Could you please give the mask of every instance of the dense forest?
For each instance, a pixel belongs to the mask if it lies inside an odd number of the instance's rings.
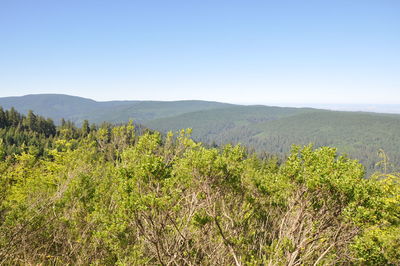
[[[400,114],[386,114],[359,112],[343,112],[309,108],[298,108],[255,105],[248,106],[206,101],[173,101],[169,102],[155,101],[117,101],[99,102],[89,99],[73,96],[53,94],[41,94],[16,97],[8,97],[0,98],[0,106],[6,109],[13,107],[26,115],[31,109],[37,114],[52,118],[58,126],[62,118],[75,123],[79,128],[88,120],[97,124],[103,123],[122,124],[132,120],[147,127],[161,132],[165,134],[169,131],[177,131],[183,128],[193,128],[193,139],[209,146],[222,146],[228,143],[235,145],[240,143],[251,151],[255,151],[261,156],[279,156],[283,161],[290,153],[292,144],[305,145],[313,143],[316,148],[325,146],[336,147],[339,154],[346,154],[351,158],[359,160],[366,168],[366,175],[369,176],[380,169],[379,163],[381,160],[379,151],[384,150],[389,162],[388,168],[392,171],[400,172],[400,134]]]
[[[181,128],[193,128],[193,138],[206,144],[213,144],[222,145],[227,143],[236,144],[240,143],[260,154],[269,153],[284,158],[289,154],[293,144],[306,145],[313,143],[315,147],[332,146],[337,148],[340,154],[347,154],[352,158],[360,161],[366,168],[368,176],[379,170],[377,163],[381,160],[377,151],[384,149],[390,160],[392,170],[399,171],[400,159],[400,134],[400,115],[353,112],[343,112],[322,110],[307,108],[288,108],[257,106],[240,106],[214,110],[208,110],[188,113],[173,117],[158,119],[144,123],[149,127],[163,132],[179,130]]]
[[[0,147],[0,264],[34,264],[155,265],[327,265],[345,264],[374,265],[400,265],[400,174],[389,172],[383,151],[382,170],[364,179],[365,168],[357,161],[338,154],[334,147],[293,146],[290,155],[283,161],[272,155],[260,157],[240,146],[207,147],[190,139],[190,129],[164,135],[157,132],[144,129],[132,123],[116,126],[105,124],[97,126],[85,121],[79,128],[69,121],[63,121],[56,127],[52,121],[30,112],[25,116],[12,109],[6,111],[0,109],[1,140]]]

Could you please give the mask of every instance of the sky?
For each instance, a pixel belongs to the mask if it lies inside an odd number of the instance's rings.
[[[130,0],[56,0],[0,0],[0,97],[45,93],[59,93],[80,96],[102,101],[109,100],[171,100],[194,99],[253,104],[275,104],[279,103],[296,104],[314,103],[325,104],[400,104],[400,0],[337,0],[333,1],[289,0],[262,1],[246,0],[144,0],[140,1]]]

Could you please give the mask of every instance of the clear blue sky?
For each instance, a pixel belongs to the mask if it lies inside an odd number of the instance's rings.
[[[129,99],[173,100],[182,99],[202,99],[242,103],[400,103],[400,0],[331,0],[307,1],[197,0],[144,0],[140,1],[64,0],[51,1],[31,0],[0,0],[0,97],[36,93],[62,93],[92,98],[98,100]]]

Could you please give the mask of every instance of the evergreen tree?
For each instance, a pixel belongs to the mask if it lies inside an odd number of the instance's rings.
[[[38,120],[36,116],[31,109],[30,111],[29,109],[27,116],[25,120],[25,126],[27,126],[30,130],[34,131],[38,131],[39,130],[38,125]]]
[[[84,121],[81,128],[81,132],[83,136],[87,136],[90,132],[90,129],[88,120],[84,120]]]
[[[55,136],[56,134],[56,127],[52,119],[48,118],[46,121],[46,127],[45,132],[46,136]]]
[[[0,105],[0,128],[3,128],[7,126],[6,116],[4,111],[2,107]]]
[[[11,109],[6,111],[6,117],[8,121],[8,125],[17,126],[22,122],[22,116],[12,107]]]

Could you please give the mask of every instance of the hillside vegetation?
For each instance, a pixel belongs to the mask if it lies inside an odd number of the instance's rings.
[[[400,163],[400,134],[400,116],[396,115],[355,112],[346,112],[330,111],[306,108],[287,108],[255,106],[247,107],[234,107],[223,109],[203,111],[188,113],[173,117],[155,120],[144,123],[149,127],[165,132],[182,128],[192,128],[194,138],[205,143],[214,143],[221,145],[228,143],[236,144],[240,143],[259,153],[277,154],[283,158],[289,153],[292,144],[305,145],[314,143],[316,147],[327,146],[337,147],[339,152],[348,154],[350,157],[358,159],[367,167],[368,173],[372,173],[377,170],[377,161],[379,163],[378,150],[382,149],[386,151],[395,169]]]
[[[0,98],[0,105],[5,109],[9,109],[13,107],[23,113],[26,113],[31,110],[38,114],[46,117],[50,117],[57,123],[63,118],[71,121],[78,125],[82,124],[85,119],[95,123],[109,122],[112,123],[125,123],[132,119],[138,122],[141,122],[164,117],[168,117],[194,111],[221,108],[233,105],[223,103],[202,101],[174,101],[170,102],[148,101],[117,101],[99,102],[89,99],[73,96],[54,94],[41,94],[37,95],[29,95],[18,97],[10,97]]]
[[[23,127],[22,134],[43,140],[38,142],[18,142],[20,150],[10,153],[4,152],[18,134],[11,136],[9,142],[1,144],[0,181],[0,263],[11,265],[19,264],[72,265],[80,264],[109,265],[119,264],[136,265],[333,265],[341,264],[382,265],[400,265],[400,190],[398,173],[377,173],[368,179],[363,178],[364,168],[357,161],[338,155],[334,148],[293,147],[289,157],[281,163],[274,159],[262,159],[246,152],[243,147],[229,145],[219,148],[207,148],[191,139],[189,130],[163,136],[159,133],[148,131],[138,134],[132,123],[115,127],[108,125],[89,127],[87,122],[79,129],[67,121],[48,136],[41,128],[24,127],[29,117],[21,116],[16,124],[10,124],[8,114],[1,129],[8,132]],[[38,147],[44,148],[42,153],[36,152]],[[44,139],[50,143],[42,146]],[[31,113],[30,117],[42,118]]]
[[[175,131],[185,128],[193,128],[193,139],[208,145],[223,145],[227,143],[236,144],[241,143],[249,149],[268,156],[272,154],[284,159],[289,153],[292,144],[305,145],[313,142],[315,147],[330,146],[337,147],[339,154],[348,154],[351,158],[358,159],[367,168],[367,176],[378,170],[380,158],[378,154],[378,150],[384,150],[389,159],[389,169],[399,171],[400,159],[400,115],[356,112],[347,112],[331,111],[308,108],[296,108],[261,106],[245,106],[203,101],[182,101],[168,102],[146,101],[123,101],[99,102],[82,98],[63,95],[29,95],[21,97],[0,98],[0,104],[7,108],[14,107],[26,113],[31,109],[41,115],[50,116],[57,124],[62,117],[80,126],[86,120],[99,124],[105,121],[114,124],[126,123],[130,120],[140,123],[150,128],[166,133],[171,130]]]

